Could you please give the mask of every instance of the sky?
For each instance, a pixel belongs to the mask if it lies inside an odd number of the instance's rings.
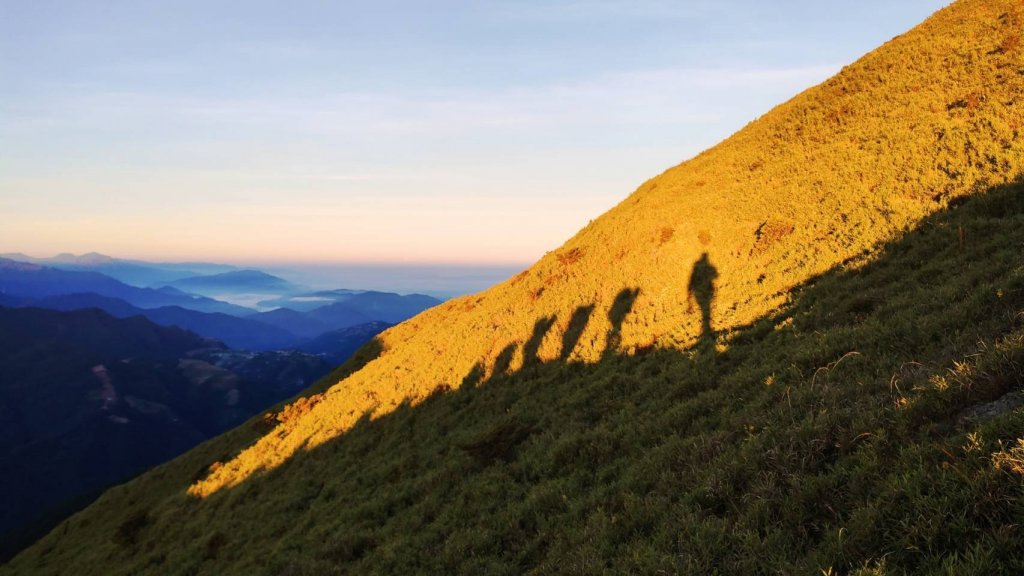
[[[629,0],[506,1],[150,0],[0,0],[0,252],[25,252],[34,256],[95,251],[128,258],[259,263],[519,264],[532,262],[622,200],[647,179],[717,143],[759,116],[945,6],[945,0]]]

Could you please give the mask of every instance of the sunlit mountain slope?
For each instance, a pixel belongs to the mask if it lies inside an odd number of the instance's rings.
[[[551,329],[526,352],[539,358],[596,361],[610,347],[627,354],[639,347],[688,347],[699,337],[703,318],[688,296],[691,272],[704,253],[717,272],[716,298],[709,312],[713,329],[724,330],[752,321],[786,301],[788,289],[898,235],[950,201],[1009,179],[1021,171],[1024,146],[1019,134],[1024,113],[1024,59],[1019,41],[1022,23],[1019,2],[974,2],[959,3],[843,70],[838,76],[782,105],[721,144],[643,184],[635,193],[524,273],[481,294],[456,299],[382,334],[380,357],[320,397],[320,403],[304,417],[275,432],[195,486],[192,493],[204,495],[239,482],[254,471],[276,465],[302,446],[311,447],[344,431],[368,410],[386,411],[407,400],[417,401],[440,387],[458,387],[467,375],[520,368],[537,321],[551,322]],[[574,316],[592,310],[571,351],[562,339]],[[622,318],[609,318],[618,298]]]

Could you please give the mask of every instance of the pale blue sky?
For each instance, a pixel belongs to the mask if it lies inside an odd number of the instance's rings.
[[[656,174],[712,145],[771,108],[928,16],[947,2],[941,0],[695,1],[366,1],[98,1],[0,0],[0,252],[17,251],[43,256],[60,251],[99,251],[125,257],[253,262],[313,261],[466,262],[529,262],[549,251]]]

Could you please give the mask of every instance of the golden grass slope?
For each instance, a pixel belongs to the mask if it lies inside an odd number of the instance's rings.
[[[650,347],[687,348],[700,336],[702,317],[686,292],[694,265],[705,253],[718,273],[711,319],[715,331],[726,331],[749,322],[782,304],[789,288],[864,253],[956,199],[1015,177],[1024,165],[1024,142],[1020,134],[1024,110],[1024,5],[1018,0],[961,0],[854,63],[829,80],[784,103],[722,143],[644,183],[637,191],[524,273],[482,293],[447,302],[381,334],[382,353],[363,368],[310,400],[258,441],[193,484],[189,493],[201,497],[237,484],[253,473],[276,467],[297,450],[314,447],[344,432],[367,412],[385,413],[404,401],[416,402],[435,391],[458,387],[470,375],[485,377],[495,370],[515,370],[526,361],[557,359],[597,362],[608,347],[627,354]],[[590,305],[594,309],[572,350],[563,350],[564,335],[575,313],[585,315]],[[535,333],[543,339],[524,347]]]

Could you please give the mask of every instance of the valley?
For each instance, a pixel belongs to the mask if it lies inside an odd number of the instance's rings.
[[[121,264],[115,259],[94,253],[82,256],[64,255],[44,261],[72,269],[48,267],[38,263],[0,259],[0,381],[4,444],[0,448],[0,466],[6,471],[0,505],[0,558],[7,558],[108,489],[209,439],[283,400],[295,396],[389,326],[439,302],[429,297],[349,290],[331,291],[323,312],[316,305],[300,311],[282,307],[264,313],[198,294],[204,286],[237,295],[251,292],[256,281],[269,297],[285,298],[304,289],[263,273],[239,271],[184,278],[178,285],[199,290],[190,293],[174,286],[135,286],[86,268],[98,265],[146,278],[161,277],[161,270],[145,263]],[[217,265],[201,265],[200,269],[217,270]]]

